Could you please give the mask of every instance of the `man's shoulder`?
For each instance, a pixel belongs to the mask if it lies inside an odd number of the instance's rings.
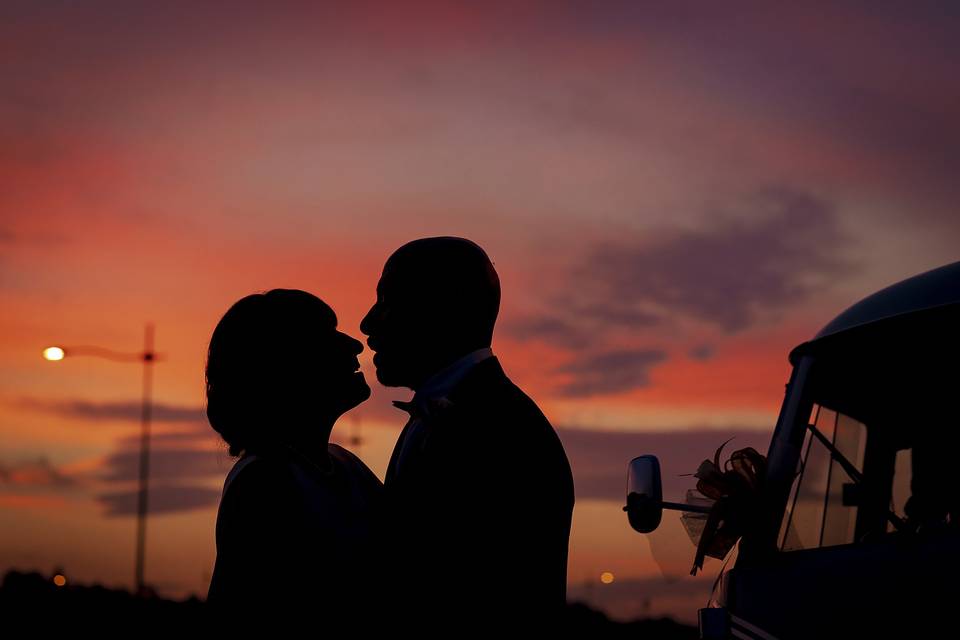
[[[464,428],[452,430],[467,438],[490,438],[507,443],[513,451],[529,450],[536,458],[556,456],[566,458],[557,432],[535,401],[506,375],[502,367],[494,357],[480,363],[476,367],[450,397],[456,420]]]
[[[551,491],[561,496],[572,495],[572,477],[569,462],[558,434],[536,402],[506,375],[499,363],[490,359],[476,366],[486,365],[486,369],[473,372],[481,375],[467,377],[456,395],[451,395],[458,428],[446,430],[456,444],[452,445],[469,456],[496,457],[505,482],[515,482],[518,476],[530,478],[532,482],[524,486],[541,490],[543,482],[549,486]],[[518,497],[525,494],[517,485],[510,485]],[[489,476],[483,482],[490,482]]]
[[[475,365],[448,397],[453,406],[463,408],[480,415],[488,415],[492,413],[506,413],[548,423],[547,419],[534,400],[508,377],[496,357],[492,357]]]

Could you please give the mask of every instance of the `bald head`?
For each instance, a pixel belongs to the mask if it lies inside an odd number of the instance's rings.
[[[499,278],[487,254],[474,242],[458,237],[433,237],[413,241],[402,246],[388,259],[377,287],[377,301],[361,323],[361,330],[369,336],[368,344],[375,352],[378,379],[385,385],[415,387],[439,369],[469,352],[490,345],[500,303]]]
[[[480,246],[470,240],[454,237],[433,237],[413,241],[399,248],[388,260],[384,268],[384,277],[422,305],[429,305],[433,312],[443,314],[460,324],[458,331],[472,333],[489,345],[498,313],[500,300],[500,285],[498,276],[488,256]]]

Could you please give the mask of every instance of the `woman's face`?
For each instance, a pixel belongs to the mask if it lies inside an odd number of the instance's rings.
[[[314,361],[316,375],[310,377],[316,386],[315,390],[318,400],[329,409],[331,417],[337,417],[357,406],[369,398],[371,391],[361,371],[358,356],[363,350],[363,343],[340,331],[334,326],[321,331],[319,348]]]
[[[364,350],[361,343],[337,329],[337,319],[332,309],[316,296],[300,290],[275,289],[266,293],[247,296],[233,305],[219,322],[211,338],[206,371],[209,417],[213,426],[238,451],[279,439],[300,439],[316,428],[329,428],[336,419],[368,398],[371,391],[360,371],[357,356]]]
[[[311,415],[324,422],[334,420],[370,397],[370,389],[360,371],[358,356],[364,348],[362,343],[337,329],[337,318],[332,310],[317,298],[297,299],[301,305],[284,309],[282,313],[272,313],[270,319],[271,332],[276,338],[272,348],[282,351],[273,355],[277,360],[275,376],[269,369],[261,373],[267,385],[275,386],[274,396],[281,403],[274,407],[291,412],[286,417],[301,424],[303,419]]]

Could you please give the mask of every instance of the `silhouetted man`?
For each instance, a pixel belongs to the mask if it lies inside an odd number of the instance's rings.
[[[433,626],[455,621],[458,629],[504,624],[553,625],[564,607],[569,532],[574,501],[573,480],[567,459],[556,433],[535,403],[508,379],[490,348],[500,300],[500,281],[488,257],[478,245],[462,238],[442,237],[416,240],[401,247],[388,259],[377,288],[377,301],[360,324],[373,351],[378,380],[386,386],[407,387],[416,391],[411,403],[394,403],[412,414],[396,445],[387,471],[389,599],[394,602],[393,621],[402,626]]]

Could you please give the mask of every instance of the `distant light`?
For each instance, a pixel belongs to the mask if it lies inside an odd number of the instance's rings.
[[[604,584],[610,584],[614,582],[615,578],[614,574],[610,572],[603,572],[600,577],[601,582]]]
[[[65,353],[63,349],[59,347],[49,347],[43,350],[43,356],[46,360],[51,361],[59,361],[63,359],[65,355]]]
[[[67,582],[66,577],[61,574],[56,574],[53,579],[54,584],[58,587],[64,587]]]

